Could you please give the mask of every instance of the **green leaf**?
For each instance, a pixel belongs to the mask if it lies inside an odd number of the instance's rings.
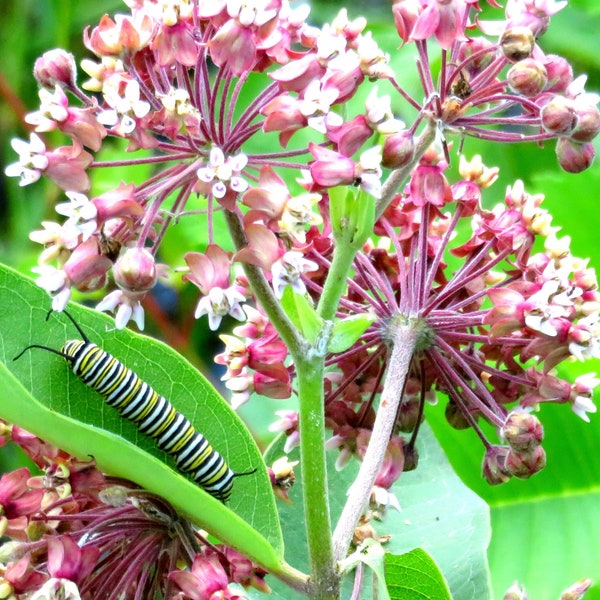
[[[130,480],[168,500],[180,514],[266,567],[276,571],[281,570],[280,558],[269,542],[247,523],[220,502],[204,493],[194,484],[171,469],[161,461],[113,433],[81,423],[47,408],[35,400],[8,370],[5,364],[0,363],[0,383],[4,394],[0,404],[0,411],[3,418],[22,427],[75,456],[83,460],[94,458],[101,469],[116,476]]]
[[[420,547],[400,556],[389,554],[384,555],[385,574],[390,600],[451,600],[450,592],[442,574],[432,557]]]
[[[310,343],[315,343],[321,334],[324,326],[323,320],[319,318],[314,307],[304,295],[295,292],[291,286],[287,286],[284,290],[281,301],[285,312],[293,323]]]
[[[333,326],[332,335],[329,342],[328,351],[334,353],[339,353],[344,351],[351,347],[359,338],[364,332],[376,319],[375,315],[366,313],[354,315],[343,319],[335,321]]]
[[[0,315],[0,359],[23,387],[9,383],[15,395],[5,391],[0,400],[0,415],[83,459],[94,455],[100,467],[111,474],[125,477],[165,498],[194,521],[223,541],[258,559],[260,563],[276,569],[282,554],[282,540],[271,487],[260,453],[245,426],[204,377],[170,348],[156,341],[127,330],[116,331],[112,318],[74,305],[69,310],[89,338],[114,355],[162,394],[200,430],[225,458],[236,473],[258,469],[253,475],[235,479],[232,500],[225,506],[176,471],[173,459],[158,449],[152,440],[139,433],[135,425],[106,405],[101,396],[80,381],[61,358],[34,348],[15,362],[11,360],[28,344],[39,344],[58,349],[69,339],[77,338],[78,334],[64,315],[54,312],[46,322],[49,299],[32,281],[4,267],[0,267],[0,303],[3,309]],[[7,386],[8,373],[4,372],[4,382]]]
[[[373,226],[375,218],[375,199],[363,190],[358,190],[348,187],[337,187],[329,190],[330,210],[330,218],[334,236],[339,243],[346,244],[355,249],[360,249],[368,238],[373,232]]]

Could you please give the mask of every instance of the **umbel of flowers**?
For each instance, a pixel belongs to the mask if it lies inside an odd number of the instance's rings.
[[[545,54],[538,42],[564,2],[509,0],[495,21],[478,20],[481,1],[398,0],[391,8],[400,44],[414,46],[420,92],[409,93],[401,79],[414,62],[397,69],[367,30],[366,19],[349,20],[345,11],[320,29],[307,25],[308,9],[277,0],[249,2],[125,0],[129,12],[105,17],[84,33],[84,44],[95,57],[81,62],[88,79],[79,85],[73,57],[63,50],[51,50],[36,61],[34,73],[40,85],[40,108],[25,119],[36,129],[28,141],[12,141],[20,160],[5,170],[26,186],[46,175],[65,191],[66,199],[55,207],[64,222],[47,222],[30,237],[44,246],[37,268],[38,284],[50,293],[54,310],[63,310],[74,291],[105,293],[97,309],[115,312],[116,326],[144,325],[143,302],[160,277],[183,271],[183,279],[200,290],[195,317],[205,316],[215,331],[226,314],[242,323],[222,338],[226,349],[214,359],[228,368],[224,378],[236,407],[254,395],[283,399],[299,394],[301,411],[282,410],[272,428],[287,433],[287,451],[300,443],[306,472],[323,457],[313,447],[305,400],[310,395],[332,434],[326,446],[338,448],[340,465],[354,455],[364,461],[356,488],[385,505],[396,501],[387,491],[403,471],[417,467],[415,444],[426,402],[435,402],[438,391],[447,396],[446,415],[452,427],[473,427],[484,444],[483,474],[492,485],[538,472],[545,464],[542,425],[533,411],[543,402],[564,403],[586,421],[596,380],[592,374],[568,383],[552,370],[563,361],[598,356],[600,299],[595,274],[585,260],[571,255],[568,237],[560,237],[538,195],[529,194],[519,180],[505,191],[492,188],[499,170],[460,155],[459,178],[448,180],[452,134],[498,143],[554,143],[559,166],[572,173],[588,168],[594,156],[592,141],[600,129],[599,97],[584,90],[585,76],[575,77],[565,58]],[[326,346],[319,369],[309,369],[305,341],[283,309],[282,297],[292,292],[304,298],[323,323],[354,318],[365,326],[349,343]],[[182,219],[195,219],[211,241],[206,248],[184,248],[176,265],[156,262],[166,233]],[[366,498],[351,496],[332,539],[331,556],[342,559]],[[109,168],[146,164],[151,174],[140,183],[125,182],[99,195],[93,186]],[[317,587],[331,578],[335,568],[312,555],[313,579]],[[59,129],[70,140],[64,147],[48,148],[41,134]],[[114,146],[118,137],[126,151],[119,160],[103,160],[104,150]],[[191,558],[189,576],[168,576],[183,589],[199,567]],[[497,428],[500,439],[489,441],[479,425],[483,419]],[[217,239],[215,223],[225,221],[231,240]],[[359,107],[354,96],[365,88],[365,100]],[[308,493],[321,498],[327,490],[309,489]]]

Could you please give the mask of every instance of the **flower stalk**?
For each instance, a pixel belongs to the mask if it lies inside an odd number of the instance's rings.
[[[352,486],[333,535],[334,556],[337,562],[345,558],[356,525],[368,502],[373,486],[381,468],[388,445],[396,423],[410,366],[419,337],[419,331],[410,320],[398,319],[392,339],[392,345],[379,406],[368,445],[357,476]]]

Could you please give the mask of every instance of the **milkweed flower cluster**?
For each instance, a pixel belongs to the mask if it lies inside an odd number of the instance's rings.
[[[264,572],[231,548],[209,543],[200,532],[192,530],[165,501],[122,480],[110,479],[97,470],[93,462],[82,462],[21,429],[1,422],[2,442],[12,441],[21,447],[42,471],[44,475],[34,476],[25,467],[0,477],[0,500],[3,510],[0,526],[2,533],[12,539],[0,548],[0,587],[4,598],[60,598],[75,600],[83,598],[194,598],[199,600],[214,597],[235,599],[243,597],[229,585],[233,583],[255,587],[265,593],[269,589],[264,580]],[[129,557],[127,561],[122,560],[123,553]]]
[[[427,402],[435,402],[439,391],[447,396],[446,418],[454,427],[475,429],[484,443],[483,475],[493,484],[533,474],[545,466],[542,425],[534,411],[545,402],[565,403],[584,420],[596,410],[590,398],[598,380],[591,374],[570,383],[558,377],[553,369],[564,360],[599,356],[600,300],[595,273],[584,260],[571,255],[568,237],[560,237],[538,194],[529,194],[519,180],[503,192],[493,188],[499,169],[486,166],[481,158],[460,156],[459,177],[450,182],[450,138],[458,133],[462,149],[470,136],[494,143],[555,143],[557,162],[570,173],[584,170],[594,158],[593,140],[600,130],[599,96],[585,90],[585,76],[575,77],[565,58],[543,53],[541,37],[565,2],[508,0],[495,21],[478,19],[480,1],[397,0],[391,9],[400,44],[414,47],[420,91],[411,94],[401,79],[407,68],[380,48],[361,17],[350,21],[345,10],[320,29],[308,26],[306,7],[293,8],[284,0],[236,2],[125,0],[129,12],[105,17],[84,32],[84,44],[95,57],[81,62],[89,79],[79,85],[73,57],[60,49],[48,52],[35,63],[41,104],[26,120],[36,128],[29,141],[12,141],[20,160],[6,169],[25,186],[46,175],[63,189],[68,199],[56,207],[64,223],[45,222],[30,238],[44,246],[36,272],[58,311],[64,308],[74,290],[99,293],[110,289],[97,308],[114,311],[118,328],[132,320],[143,327],[143,302],[163,275],[183,271],[183,279],[199,289],[195,318],[207,317],[212,330],[228,315],[242,323],[221,338],[226,348],[215,360],[226,367],[224,379],[237,407],[257,394],[285,400],[294,392],[295,365],[265,305],[280,302],[288,289],[317,304],[335,258],[336,234],[348,215],[336,222],[331,207],[334,187],[348,186],[376,199],[375,224],[354,259],[335,317],[368,316],[373,322],[349,348],[327,356],[324,416],[333,433],[327,445],[339,449],[339,467],[352,456],[362,458],[369,443],[396,330],[407,323],[419,332],[393,434],[376,487],[387,491],[402,472],[418,464],[414,444]],[[207,248],[183,248],[179,264],[159,264],[160,247],[170,229],[182,219],[200,219],[210,238]],[[107,169],[126,166],[151,166],[151,174],[141,183],[122,182],[117,188],[96,195],[92,180]],[[297,414],[286,409],[272,429],[288,434],[287,451],[299,441]],[[41,136],[56,129],[67,135],[71,144],[50,150]],[[119,143],[134,157],[103,161],[103,151]],[[233,242],[224,246],[214,233],[223,217]],[[478,422],[485,420],[497,428],[500,441],[488,441]],[[366,89],[360,108],[355,97]]]

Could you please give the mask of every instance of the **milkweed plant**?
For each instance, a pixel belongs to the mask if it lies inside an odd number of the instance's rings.
[[[223,381],[233,408],[271,398],[279,401],[270,429],[284,436],[286,453],[299,446],[299,461],[284,457],[267,467],[275,495],[284,503],[300,463],[309,569],[272,572],[298,594],[315,599],[339,599],[343,575],[354,579],[351,598],[364,598],[365,571],[347,558],[367,544],[386,546],[370,522],[400,508],[392,487],[405,471],[418,469],[418,432],[439,397],[450,428],[472,428],[481,440],[482,475],[491,486],[530,477],[546,466],[540,405],[560,403],[586,422],[596,410],[591,395],[599,380],[592,374],[564,381],[554,369],[565,361],[600,356],[600,297],[595,273],[586,259],[576,257],[543,205],[544,195],[529,193],[519,179],[503,190],[494,185],[500,169],[467,152],[469,137],[495,144],[553,145],[561,169],[577,174],[591,165],[600,119],[598,100],[564,58],[543,52],[543,33],[566,2],[554,0],[507,0],[504,6],[484,0],[395,0],[389,16],[399,46],[414,52],[399,64],[379,47],[364,18],[343,11],[320,28],[308,24],[309,8],[282,0],[125,0],[124,11],[85,29],[82,40],[90,54],[77,69],[73,55],[59,48],[46,52],[34,64],[41,105],[25,119],[34,129],[28,140],[11,141],[19,159],[5,169],[25,187],[46,176],[65,193],[56,205],[57,221],[46,221],[30,238],[42,246],[35,282],[50,294],[49,308],[62,312],[75,292],[93,293],[99,311],[113,312],[116,328],[144,327],[144,305],[160,282],[179,290],[194,287],[197,298],[194,315],[219,332],[222,345],[213,360],[224,367]],[[11,541],[2,547],[1,598],[186,598],[208,600],[243,597],[242,585],[268,591],[267,570],[180,518],[164,499],[121,482],[6,422],[1,434],[19,444],[45,472],[39,476],[22,467],[0,479],[1,530]],[[331,523],[326,457],[331,454],[340,469],[352,460],[360,464],[352,487],[334,492],[346,499],[338,521]],[[204,247],[178,245],[179,256],[161,257],[161,243],[182,221],[193,221]],[[145,179],[96,190],[112,168],[147,166]],[[585,579],[564,592],[580,599],[591,583]],[[46,133],[64,133],[65,146],[50,147]],[[526,598],[522,587],[512,586],[505,598]]]

